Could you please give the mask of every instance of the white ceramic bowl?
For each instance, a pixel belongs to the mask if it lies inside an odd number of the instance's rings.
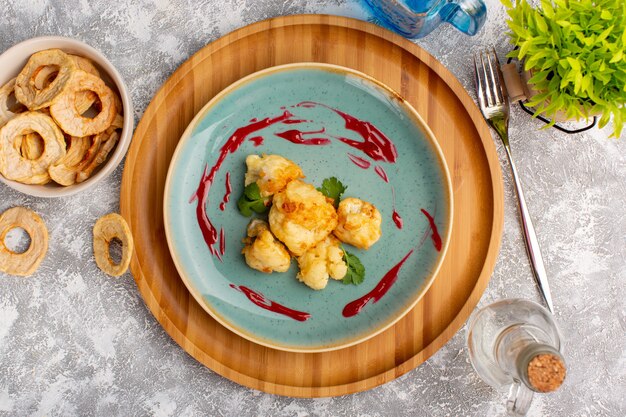
[[[45,185],[29,185],[9,180],[0,175],[0,180],[12,188],[26,194],[38,197],[59,197],[71,195],[93,187],[100,181],[112,173],[122,160],[128,149],[132,136],[134,120],[134,112],[132,102],[126,86],[120,74],[104,55],[92,47],[80,41],[63,37],[48,36],[29,39],[13,46],[0,55],[0,85],[3,85],[18,74],[25,65],[30,56],[38,51],[55,48],[91,59],[97,66],[105,83],[119,92],[123,104],[124,122],[119,141],[113,151],[102,165],[88,179],[81,183],[69,186],[62,186],[52,182]]]

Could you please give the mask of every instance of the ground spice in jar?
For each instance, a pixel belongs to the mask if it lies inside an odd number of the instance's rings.
[[[527,370],[528,380],[534,389],[540,392],[549,392],[554,391],[562,385],[566,375],[566,369],[563,360],[558,356],[548,353],[536,355],[529,363]]]

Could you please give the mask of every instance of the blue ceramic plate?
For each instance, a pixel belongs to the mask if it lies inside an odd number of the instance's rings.
[[[312,352],[337,349],[358,343],[383,331],[409,311],[426,291],[437,273],[450,239],[452,215],[452,195],[448,171],[440,149],[431,132],[412,107],[387,87],[364,74],[346,68],[323,64],[303,63],[269,68],[239,80],[212,99],[192,121],[180,140],[169,167],[164,196],[164,221],[169,248],[182,280],[200,305],[219,322],[234,332],[256,343],[283,350]],[[287,273],[264,274],[248,267],[241,252],[249,219],[239,213],[236,202],[243,192],[246,155],[253,154],[277,154],[292,160],[302,168],[308,182],[318,187],[324,178],[335,176],[348,186],[345,197],[354,196],[373,203],[383,215],[382,238],[366,252],[346,245],[346,249],[359,257],[366,269],[365,281],[359,286],[330,280],[325,290],[315,291],[296,280],[297,263],[294,259]]]

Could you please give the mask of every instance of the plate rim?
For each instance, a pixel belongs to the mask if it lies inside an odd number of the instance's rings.
[[[202,309],[228,330],[249,341],[275,350],[297,353],[323,353],[351,347],[373,338],[391,327],[403,318],[415,307],[428,291],[437,276],[446,256],[452,234],[454,213],[454,196],[449,168],[441,147],[433,132],[415,108],[396,91],[379,80],[360,71],[340,65],[310,61],[304,61],[271,66],[249,74],[231,83],[206,102],[194,116],[185,129],[179,139],[168,166],[163,195],[163,218],[165,234],[169,252],[180,278],[189,292]],[[362,335],[323,346],[311,347],[280,345],[237,327],[221,314],[210,307],[210,303],[206,300],[189,279],[172,243],[173,237],[168,220],[169,210],[167,202],[170,195],[173,168],[179,157],[184,146],[192,136],[192,133],[199,121],[203,119],[210,110],[229,94],[255,80],[275,73],[301,69],[316,69],[345,74],[351,74],[370,82],[382,89],[384,93],[396,99],[400,105],[412,118],[412,123],[420,129],[434,150],[443,175],[447,214],[444,224],[448,227],[442,238],[443,245],[437,256],[436,265],[417,290],[417,295],[402,311],[380,325],[373,331]]]

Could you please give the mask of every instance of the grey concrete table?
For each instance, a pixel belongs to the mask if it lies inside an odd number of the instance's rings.
[[[199,364],[170,339],[145,306],[130,274],[114,280],[97,270],[91,251],[91,227],[99,216],[118,209],[122,165],[95,189],[71,198],[48,200],[28,197],[0,186],[0,210],[21,204],[40,212],[50,231],[49,253],[36,274],[28,279],[0,275],[0,415],[15,416],[29,415],[282,416],[401,416],[503,416],[505,399],[478,378],[468,362],[463,330],[423,365],[391,383],[360,394],[328,399],[292,399],[250,390],[228,381]],[[530,416],[626,416],[626,140],[607,139],[608,130],[568,136],[553,130],[538,130],[541,124],[515,108],[512,117],[512,144],[544,253],[556,306],[556,316],[565,337],[569,374],[565,386],[554,395],[536,397]],[[35,36],[57,34],[80,39],[99,49],[117,66],[131,90],[138,120],[159,86],[190,55],[209,42],[241,26],[273,16],[302,13],[328,13],[368,19],[370,14],[357,1],[211,0],[145,0],[121,3],[102,0],[0,0],[0,52],[18,42]],[[493,43],[501,55],[508,51],[504,10],[497,0],[488,0],[488,21],[478,36],[470,38],[445,25],[418,43],[447,66],[473,95],[471,53]],[[525,252],[517,216],[515,198],[508,170],[504,170],[505,190],[505,223],[501,250],[493,276],[480,306],[501,298],[524,297],[539,301]],[[501,161],[506,168],[503,150],[498,146]],[[8,238],[18,242],[19,234]]]

